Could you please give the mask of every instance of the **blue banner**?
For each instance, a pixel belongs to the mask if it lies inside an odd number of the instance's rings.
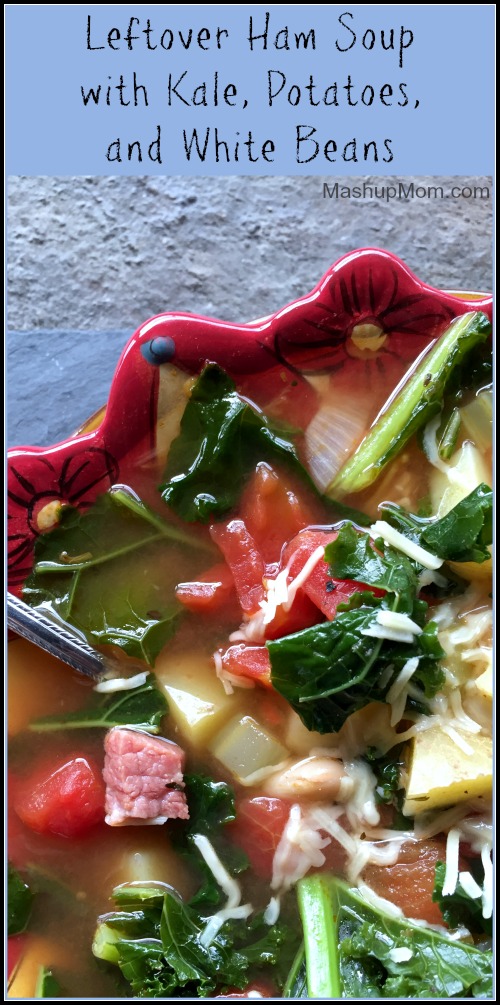
[[[494,5],[67,5],[19,5],[6,7],[6,165],[8,174],[185,175],[346,175],[489,174],[493,171]]]

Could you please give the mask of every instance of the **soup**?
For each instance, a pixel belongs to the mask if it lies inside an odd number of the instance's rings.
[[[68,622],[108,656],[109,675],[95,687],[19,638],[9,643],[9,949],[9,997],[172,997],[423,997],[488,996],[491,979],[491,615],[491,389],[484,377],[489,352],[484,336],[476,342],[467,372],[450,366],[444,381],[432,369],[453,326],[428,348],[423,371],[396,360],[375,383],[364,365],[378,348],[358,340],[357,400],[346,376],[274,369],[267,380],[246,378],[237,385],[215,364],[188,382],[158,455],[139,443],[120,472],[122,481],[83,513],[63,508],[37,543],[34,571],[24,585],[25,600]],[[471,315],[462,324],[485,332],[482,316]],[[434,406],[428,411],[427,385],[435,377]]]

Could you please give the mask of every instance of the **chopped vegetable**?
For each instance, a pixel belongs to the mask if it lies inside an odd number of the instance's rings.
[[[479,858],[469,863],[470,874],[480,893],[474,892],[474,896],[467,892],[462,885],[460,875],[454,894],[443,895],[446,870],[445,862],[437,861],[435,871],[435,887],[432,899],[439,904],[445,922],[453,929],[464,927],[473,932],[483,931],[488,935],[492,935],[492,923],[491,918],[484,918],[482,908],[481,893],[484,880],[484,869]]]
[[[441,460],[446,461],[450,459],[455,448],[460,430],[461,424],[461,417],[459,408],[455,407],[447,417],[442,422],[438,432],[438,454]]]
[[[475,997],[489,997],[492,992],[492,954],[449,938],[440,932],[415,926],[403,916],[388,912],[383,901],[375,906],[366,900],[362,893],[330,875],[303,878],[298,885],[298,897],[304,933],[308,996],[312,998],[340,999],[393,998],[397,999],[462,997],[468,993]]]
[[[58,835],[65,838],[70,838],[83,833],[104,819],[104,799],[105,789],[99,768],[93,760],[86,756],[74,756],[70,759],[37,765],[30,776],[24,779],[16,796],[15,809],[24,824],[39,833]]]
[[[245,781],[258,771],[281,762],[288,756],[288,750],[250,715],[234,717],[211,741],[209,748],[214,755],[234,777],[241,781]]]
[[[433,808],[447,806],[477,797],[490,795],[492,788],[492,762],[493,758],[492,741],[490,737],[468,732],[460,734],[462,740],[460,745],[438,725],[417,734],[412,742],[403,813],[412,816]]]
[[[35,998],[46,998],[65,997],[62,987],[54,976],[51,969],[45,967],[41,967],[38,975],[35,992]]]
[[[210,944],[205,946],[202,939],[207,914],[184,904],[174,894],[166,893],[159,887],[154,897],[151,887],[146,891],[132,887],[120,892],[119,913],[105,915],[99,922],[93,945],[94,954],[118,965],[136,997],[210,997],[217,990],[222,992],[227,988],[244,988],[248,986],[250,973],[264,965],[273,969],[296,950],[297,940],[286,926],[279,924],[269,928],[258,916],[243,926],[237,921],[227,921]]]
[[[169,454],[164,483],[161,488],[163,500],[184,520],[207,522],[212,518],[221,516],[233,507],[239,497],[244,481],[257,462],[265,460],[283,463],[302,476],[303,470],[291,441],[273,430],[263,414],[252,407],[236,392],[234,382],[218,365],[208,364],[196,381],[182,419],[180,435],[173,442]]]
[[[386,592],[381,598],[366,590],[353,595],[345,609],[339,610],[332,622],[317,625],[280,640],[267,643],[271,664],[271,678],[273,685],[292,705],[307,726],[320,732],[331,732],[339,729],[350,714],[372,701],[384,701],[399,673],[410,659],[417,659],[414,680],[423,690],[419,710],[426,712],[425,699],[433,696],[443,684],[444,676],[439,664],[443,651],[437,639],[436,626],[431,622],[425,623],[426,604],[417,599],[417,574],[411,562],[395,550],[377,541],[377,552],[370,541],[369,535],[358,532],[349,524],[343,524],[335,540],[327,546],[325,553],[334,576],[359,580]],[[403,615],[411,616],[403,623],[414,625],[410,633],[384,627],[386,620]],[[415,699],[409,697],[409,708]]]
[[[361,444],[326,489],[327,495],[345,495],[359,491],[372,484],[385,466],[401,449],[415,432],[427,423],[440,409],[447,383],[454,370],[475,347],[486,341],[491,331],[491,324],[483,313],[467,313],[454,321],[433,347],[386,409],[380,415]]]
[[[170,719],[183,741],[187,741],[199,749],[233,716],[240,706],[243,715],[243,697],[226,694],[220,680],[216,677],[212,660],[200,649],[179,655],[166,649],[159,656],[155,670],[158,683],[167,697]]]
[[[486,484],[480,484],[440,519],[419,517],[406,511],[396,504],[385,502],[379,507],[385,519],[416,543],[430,550],[446,561],[483,563],[491,558],[488,548],[492,541],[493,498],[491,489]]]
[[[262,796],[256,797],[244,797],[238,800],[236,807],[236,820],[228,829],[228,834],[238,847],[242,848],[248,856],[253,870],[258,877],[270,880],[272,875],[273,859],[290,812],[291,803],[284,799]]]
[[[100,496],[88,511],[82,513],[69,507],[63,510],[60,525],[55,529],[37,538],[34,570],[24,586],[24,597],[29,604],[51,609],[56,617],[74,626],[94,645],[116,645],[130,656],[143,659],[152,666],[161,648],[176,630],[179,608],[174,601],[168,559],[177,543],[176,530],[154,515],[153,523],[149,510],[138,500],[131,509],[116,492]]]
[[[192,612],[198,614],[211,614],[221,609],[227,604],[231,602],[235,594],[235,586],[233,576],[227,564],[223,563],[218,563],[199,576],[198,580],[178,584],[175,591],[177,600]]]
[[[467,433],[472,439],[479,450],[486,451],[490,449],[492,437],[493,403],[492,387],[480,390],[471,401],[460,409],[460,418]]]
[[[25,931],[31,914],[33,894],[29,886],[22,878],[19,872],[8,862],[8,884],[7,897],[8,919],[8,936],[13,936]]]

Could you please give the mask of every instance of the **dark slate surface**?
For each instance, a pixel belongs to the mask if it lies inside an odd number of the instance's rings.
[[[8,444],[47,445],[64,437],[105,401],[114,369],[126,339],[147,318],[162,311],[178,309],[241,322],[265,315],[311,289],[331,263],[348,251],[365,246],[385,247],[399,255],[423,280],[447,288],[489,289],[491,285],[492,200],[478,198],[412,199],[324,199],[323,184],[366,185],[377,191],[395,179],[369,178],[157,178],[145,177],[10,178],[8,186],[8,350],[7,354]],[[476,178],[414,178],[415,186],[442,185],[446,195],[453,185],[484,186],[492,181]]]

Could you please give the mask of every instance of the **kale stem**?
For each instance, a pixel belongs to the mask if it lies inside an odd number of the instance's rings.
[[[469,352],[488,337],[491,327],[487,317],[480,312],[470,312],[454,320],[417,367],[398,393],[379,416],[359,447],[334,478],[326,490],[327,495],[344,495],[361,491],[375,481],[383,468],[402,448],[416,431],[429,421],[440,409],[446,385],[451,374]]]
[[[309,998],[336,999],[342,998],[335,915],[332,891],[328,876],[317,874],[300,880],[297,887],[299,909],[303,926],[307,976],[308,994]]]
[[[214,552],[213,544],[208,543],[199,536],[186,533],[178,528],[167,523],[147,505],[129,487],[122,485],[115,485],[110,490],[110,494],[113,500],[144,519],[159,531],[162,536],[198,549]]]

